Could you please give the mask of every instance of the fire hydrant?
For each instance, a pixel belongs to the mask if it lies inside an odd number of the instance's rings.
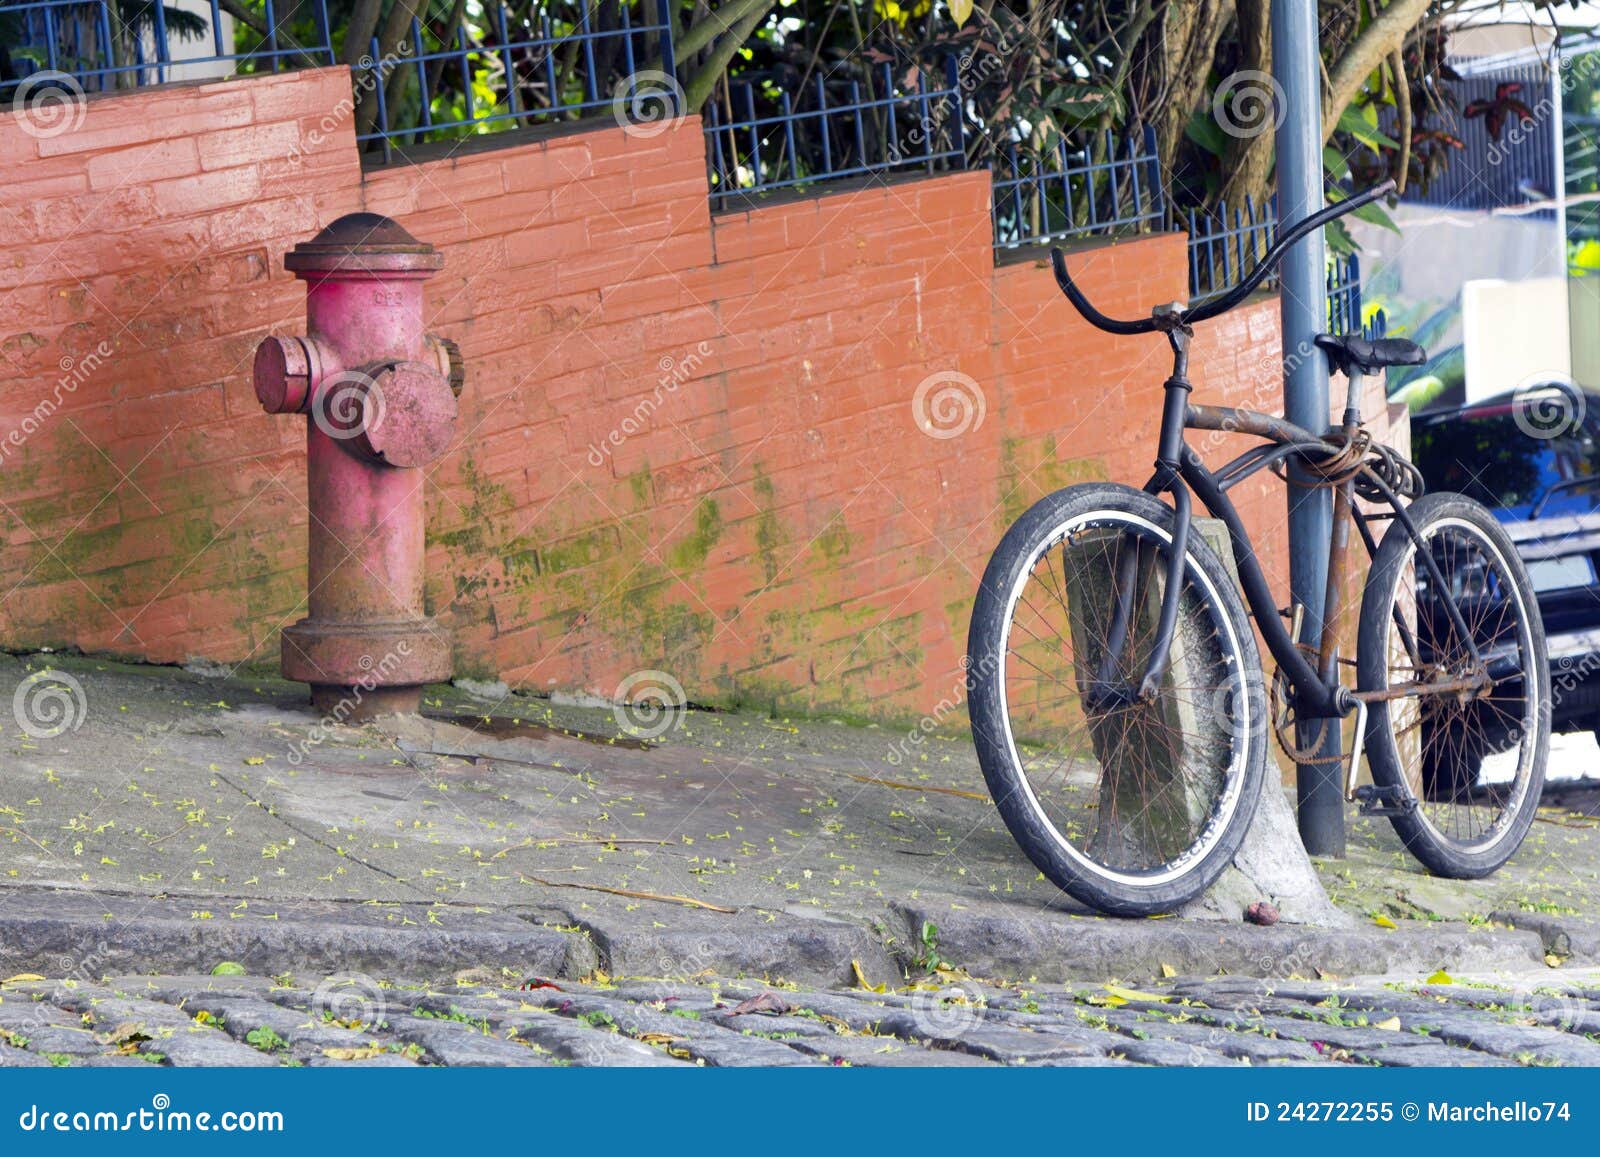
[[[310,684],[314,708],[339,722],[418,710],[423,684],[449,679],[452,669],[450,632],[426,614],[424,604],[424,469],[446,451],[453,437],[464,372],[459,350],[451,341],[423,333],[423,282],[443,266],[442,255],[384,216],[357,212],[340,218],[286,255],[284,266],[307,284],[307,336],[265,338],[256,351],[253,386],[267,412],[307,415],[309,536],[307,616],[282,632],[281,669],[286,678]]]

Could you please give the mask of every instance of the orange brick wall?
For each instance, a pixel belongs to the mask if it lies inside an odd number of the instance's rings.
[[[429,602],[456,630],[458,671],[536,689],[612,691],[642,668],[670,672],[694,700],[899,718],[930,710],[956,688],[969,604],[985,559],[1008,521],[1045,491],[1087,477],[1142,481],[1149,468],[1167,356],[1160,340],[1109,339],[1078,319],[1040,262],[994,264],[985,172],[895,181],[710,217],[698,122],[643,136],[612,126],[476,142],[449,155],[361,171],[350,127],[331,113],[350,97],[347,76],[335,69],[156,90],[92,101],[76,131],[40,140],[0,113],[0,218],[11,241],[0,269],[0,447],[1,645],[73,647],[158,660],[275,661],[277,632],[302,613],[306,509],[299,423],[261,413],[249,385],[250,354],[260,336],[303,326],[303,288],[281,270],[283,251],[344,211],[388,213],[446,253],[446,270],[428,285],[433,328],[461,340],[469,370],[458,445],[433,473],[429,513]],[[1275,302],[1263,301],[1205,328],[1195,355],[1200,397],[1216,403],[1273,404],[1280,386]],[[1111,313],[1131,314],[1184,293],[1184,239],[1167,234],[1082,249],[1072,259],[1091,295]],[[913,400],[931,373],[970,377],[982,406],[956,437],[920,427]],[[1263,484],[1242,503],[1269,545],[1282,544],[1283,497]],[[10,440],[46,398],[60,405]]]

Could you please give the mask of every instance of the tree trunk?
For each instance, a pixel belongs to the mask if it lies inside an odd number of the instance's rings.
[[[1246,133],[1231,136],[1223,167],[1226,176],[1218,200],[1236,208],[1243,208],[1248,201],[1259,207],[1271,196],[1274,159],[1274,131],[1277,117],[1283,111],[1266,105],[1275,96],[1275,86],[1266,81],[1247,86],[1264,98],[1259,119],[1250,121]],[[1272,63],[1269,0],[1237,0],[1237,22],[1241,53],[1241,70],[1270,76]]]
[[[1163,173],[1174,173],[1178,153],[1191,113],[1202,105],[1218,43],[1234,17],[1236,0],[1194,0],[1169,4],[1163,27],[1162,64],[1166,99],[1154,119],[1161,165]]]

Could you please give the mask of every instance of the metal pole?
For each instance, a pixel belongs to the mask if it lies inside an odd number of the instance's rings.
[[[1276,165],[1279,220],[1287,225],[1324,207],[1318,6],[1310,0],[1282,0],[1269,6],[1274,73],[1283,101],[1276,133]],[[1290,249],[1282,266],[1281,323],[1285,361],[1285,413],[1289,421],[1312,430],[1326,430],[1330,420],[1327,365],[1313,338],[1325,329],[1327,314],[1324,241],[1319,231]],[[1321,640],[1331,521],[1330,492],[1289,487],[1290,598],[1305,609],[1301,641],[1315,647]],[[1332,760],[1300,768],[1298,775],[1298,826],[1305,848],[1313,855],[1342,856],[1345,851],[1344,806],[1339,762]],[[1338,727],[1328,725],[1321,755],[1337,756],[1341,745]],[[1311,738],[1302,731],[1301,744]]]

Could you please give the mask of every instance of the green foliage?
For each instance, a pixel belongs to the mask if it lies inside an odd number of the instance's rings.
[[[245,1038],[246,1042],[261,1051],[270,1053],[285,1050],[288,1046],[286,1041],[270,1027],[263,1025],[249,1031]]]

